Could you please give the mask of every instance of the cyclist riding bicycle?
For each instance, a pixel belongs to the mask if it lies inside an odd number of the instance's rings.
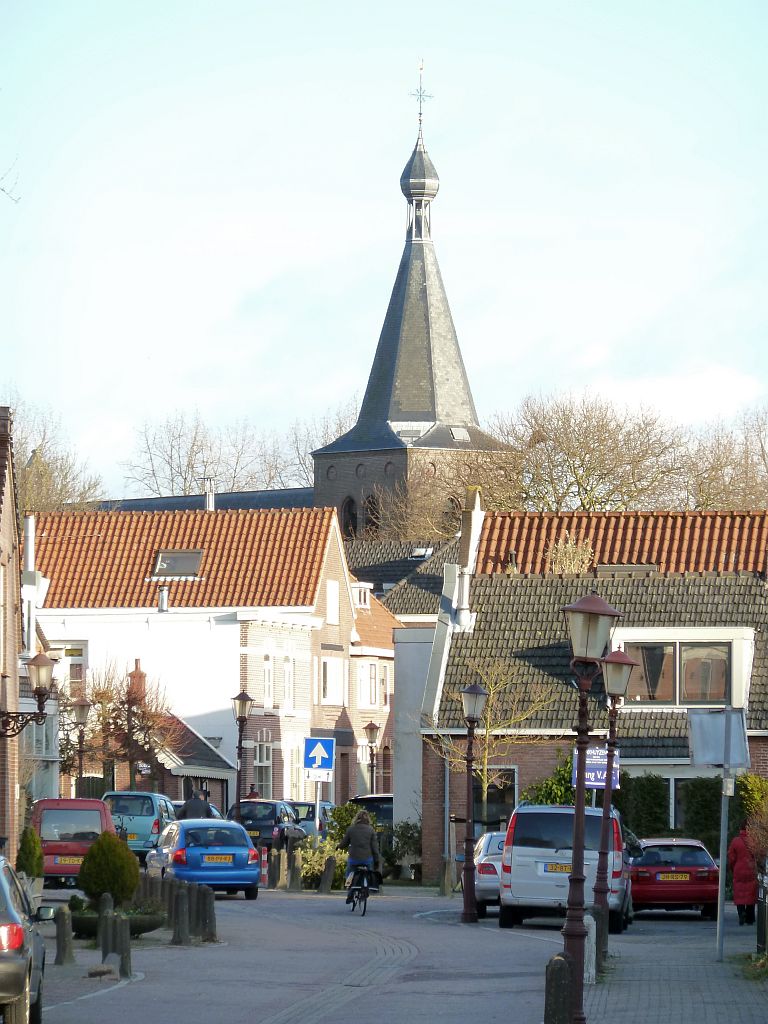
[[[347,872],[347,884],[349,885],[357,867],[364,866],[380,870],[380,855],[376,833],[371,824],[368,812],[361,810],[356,815],[352,823],[346,830],[341,842],[341,849],[348,849]],[[351,902],[352,894],[347,895],[347,903]]]

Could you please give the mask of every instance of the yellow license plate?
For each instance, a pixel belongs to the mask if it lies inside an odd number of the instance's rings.
[[[248,835],[252,837],[259,837],[260,835],[261,834],[257,831],[248,831]]]
[[[127,837],[129,841],[134,841],[138,839],[138,835],[134,833],[129,833]]]
[[[203,855],[203,863],[233,863],[233,855]]]
[[[55,859],[55,863],[60,864],[74,865],[76,864],[78,865],[82,863],[84,857],[78,856],[56,856]]]
[[[543,870],[547,873],[571,873],[571,864],[553,863],[546,863]]]
[[[690,880],[690,874],[686,873],[664,872],[657,875],[657,879],[663,881],[686,881]]]

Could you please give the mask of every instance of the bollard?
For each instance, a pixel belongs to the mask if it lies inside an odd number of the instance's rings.
[[[113,951],[111,946],[112,938],[112,923],[114,916],[113,911],[105,911],[104,915],[100,915],[101,925],[100,945],[102,957],[102,963],[106,961],[107,956]]]
[[[332,888],[336,870],[336,858],[331,856],[326,858],[320,881],[318,888],[318,893],[330,893]]]
[[[114,904],[112,894],[107,892],[102,894],[99,900],[98,909],[97,929],[96,938],[96,944],[97,948],[101,946],[104,914],[114,912]]]
[[[199,884],[193,883],[188,886],[189,914],[189,925],[190,935],[195,936],[199,936],[201,932],[200,921],[199,892]]]
[[[290,856],[290,864],[288,876],[287,888],[291,891],[302,891],[302,854],[300,849],[296,849]]]
[[[281,850],[278,855],[279,859],[278,878],[276,887],[279,889],[288,889],[288,871],[289,867],[288,852],[287,850]]]
[[[70,908],[66,906],[59,906],[55,913],[56,939],[56,946],[55,965],[63,965],[75,962]]]
[[[584,985],[592,985],[596,983],[596,926],[595,919],[591,913],[585,913],[584,918],[584,922],[587,932],[584,949]]]
[[[199,895],[201,906],[201,931],[203,942],[217,942],[215,907],[215,895],[212,889],[207,886],[201,886]]]
[[[148,898],[152,901],[156,903],[162,902],[162,880],[158,875],[148,876]]]
[[[260,867],[261,876],[260,880],[260,884],[266,886],[268,877],[269,866],[268,865],[268,859],[269,851],[266,846],[262,846],[260,853],[261,858]]]
[[[278,852],[272,849],[269,852],[268,874],[267,881],[267,887],[272,889],[277,887],[277,884],[279,876],[279,867],[280,861]]]
[[[176,895],[179,884],[174,878],[165,878],[166,888],[166,915],[169,928],[173,928],[175,917]]]
[[[587,912],[592,915],[595,923],[596,932],[595,947],[595,967],[597,973],[601,973],[605,970],[605,966],[608,956],[608,940],[609,924],[608,911],[601,906],[595,904],[588,907]]]
[[[173,935],[171,941],[172,944],[183,945],[190,945],[191,941],[189,927],[189,898],[186,886],[179,885],[175,898],[174,924]]]
[[[570,957],[563,952],[557,952],[547,963],[545,975],[545,995],[544,1024],[570,1024],[573,995],[573,965]]]
[[[130,923],[127,917],[121,915],[115,917],[116,927],[116,947],[115,951],[120,957],[119,976],[122,978],[131,978],[132,974],[131,963]]]

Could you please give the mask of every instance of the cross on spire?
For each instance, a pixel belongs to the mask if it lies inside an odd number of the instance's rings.
[[[423,87],[423,73],[424,63],[422,58],[419,67],[419,88],[409,94],[418,100],[419,108],[419,129],[421,132],[423,105],[424,101],[433,98],[432,94],[427,93]]]

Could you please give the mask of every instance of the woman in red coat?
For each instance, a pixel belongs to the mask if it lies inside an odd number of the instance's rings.
[[[731,842],[728,850],[727,863],[733,874],[733,899],[738,909],[739,925],[755,923],[755,908],[758,892],[756,863],[747,841],[747,823],[743,822],[740,827],[740,832]]]

